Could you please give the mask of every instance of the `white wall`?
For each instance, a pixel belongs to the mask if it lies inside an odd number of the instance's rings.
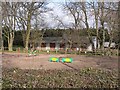
[[[92,40],[94,44],[94,48],[96,49],[97,45],[97,38],[95,37],[93,37]],[[92,51],[92,44],[90,44],[87,49],[87,51]],[[100,48],[100,44],[98,40],[98,48]]]
[[[92,51],[92,44],[90,44],[87,49],[87,51]]]
[[[50,43],[46,43],[46,50],[50,50]]]
[[[97,37],[93,37],[93,40],[92,40],[94,44],[94,48],[96,49],[97,47]],[[100,48],[100,45],[98,40],[98,48]]]
[[[109,42],[104,42],[104,47],[108,47],[109,46]],[[113,43],[115,42],[111,43],[110,47],[115,47],[115,43]]]
[[[59,43],[55,43],[55,49],[58,50],[60,49],[60,44]]]

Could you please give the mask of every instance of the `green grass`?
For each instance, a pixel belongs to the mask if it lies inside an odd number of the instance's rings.
[[[77,71],[73,70],[30,70],[12,69],[5,69],[4,67],[3,72],[3,88],[50,88],[48,87],[53,88],[118,88],[118,72],[116,71],[107,71],[99,69],[95,69],[89,68],[81,69]]]

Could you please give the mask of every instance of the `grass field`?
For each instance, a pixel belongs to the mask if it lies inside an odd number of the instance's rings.
[[[29,70],[13,69],[5,69],[4,67],[3,72],[3,88],[117,88],[118,86],[118,73],[115,71],[107,71],[99,69],[95,69],[89,68],[81,69],[77,71],[73,70]]]
[[[3,82],[2,84],[2,88],[118,88],[118,57],[116,56],[112,57],[102,56],[85,56],[80,55],[56,54],[40,54],[36,56],[32,57],[28,57],[27,54],[23,53],[16,53],[4,52],[2,55],[2,67],[3,65],[2,72],[2,78]],[[71,57],[73,58],[73,62],[71,63],[51,62],[49,62],[49,59],[51,56],[56,57]]]

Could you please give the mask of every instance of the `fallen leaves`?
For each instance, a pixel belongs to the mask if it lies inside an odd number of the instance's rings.
[[[47,87],[54,88],[85,88],[83,87],[92,88],[90,87],[95,88],[117,88],[118,86],[118,72],[114,71],[110,71],[99,69],[88,68],[77,70],[79,71],[71,70],[23,70],[15,68],[16,69],[9,69],[3,68],[3,73],[2,77],[3,81],[2,87],[5,88],[9,88],[13,87],[18,88],[49,88]]]

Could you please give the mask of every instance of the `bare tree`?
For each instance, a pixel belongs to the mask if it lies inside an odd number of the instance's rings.
[[[69,44],[70,48],[71,48],[74,43],[77,43],[79,49],[81,47],[81,43],[80,40],[81,42],[80,38],[81,40],[80,35],[80,29],[83,28],[81,21],[82,23],[82,13],[81,15],[82,12],[81,11],[80,2],[67,2],[69,3],[66,2],[65,6],[64,4],[64,9],[66,9],[68,14],[71,15],[71,16],[73,19],[74,20],[72,28],[70,27],[69,26],[69,30],[65,30],[68,32],[64,33],[64,39],[65,37],[68,42],[69,42],[70,46]],[[76,35],[76,39],[74,38]]]
[[[103,50],[104,52],[104,48],[105,36],[105,30],[104,32],[105,27],[104,29],[105,17],[106,17],[104,7],[104,2],[101,2],[100,5],[100,14],[99,19],[100,17],[100,22],[103,33],[102,37],[103,35],[102,46],[101,47]]]
[[[11,51],[12,51],[14,37],[14,33],[16,29],[16,18],[18,6],[19,4],[16,2],[3,2],[2,5],[3,9],[2,7],[2,13],[3,11],[2,16],[3,16],[2,20],[3,18],[2,23],[5,28],[2,30],[4,30],[4,34],[3,35],[7,38],[8,42],[8,50]]]
[[[115,41],[115,37],[119,34],[117,33],[118,31],[118,2],[101,2],[100,4],[99,2],[100,10],[100,16],[99,17],[101,26],[103,33],[102,43],[101,50],[105,51],[104,47],[104,43],[106,40],[105,32],[106,34],[105,29],[106,28],[107,28],[109,37],[109,40],[108,51],[110,51],[111,43],[117,41],[116,39]]]
[[[67,3],[66,1],[66,5],[65,3],[64,7],[67,11],[68,9],[68,13],[71,14],[74,20],[73,27],[75,30],[80,28],[81,26],[81,20],[80,22],[81,18],[81,14],[79,13],[81,13],[80,6],[80,2],[71,2]]]
[[[38,16],[39,14],[38,12],[38,15],[36,11],[36,14],[33,19],[34,20],[35,20],[34,24],[33,25],[33,30],[31,30],[30,37],[30,42],[28,43],[32,44],[33,48],[39,46],[40,45],[41,46],[42,41],[44,34],[46,30],[44,29],[45,28],[45,26],[46,26],[43,20],[42,20],[43,19]],[[42,21],[42,25],[39,23]],[[42,28],[40,27],[43,26],[44,27],[44,28]]]
[[[88,18],[88,8],[90,8],[88,3],[86,2],[82,2],[80,3],[81,9],[82,11],[84,16],[82,20],[85,25],[85,26],[87,30],[89,40],[92,46],[92,50],[93,52],[95,48],[94,47],[94,43],[93,43],[90,29],[88,21],[89,21]]]
[[[99,34],[98,30],[99,28],[98,27],[99,15],[100,11],[98,10],[100,10],[99,6],[99,2],[92,2],[90,3],[91,5],[91,9],[93,9],[93,13],[95,20],[95,24],[96,28],[95,26],[96,30],[96,49],[98,49],[98,40],[99,38],[98,35],[99,37],[98,32]],[[92,13],[92,12],[91,11],[91,13]]]
[[[79,41],[77,42],[80,48],[81,44],[80,40],[81,42],[80,38],[81,40],[80,36],[79,32],[80,34],[80,29],[84,27],[85,26],[87,31],[90,42],[92,44],[92,48],[94,52],[94,45],[92,39],[91,32],[89,27],[88,18],[88,7],[90,5],[85,2],[67,2],[66,4],[65,2],[64,8],[67,12],[67,14],[71,15],[71,16],[73,19],[74,20],[72,29],[74,30],[71,30],[70,28],[70,32],[67,32],[66,36],[69,43],[70,43],[70,47],[74,41],[72,38],[76,35],[78,35],[77,40]]]
[[[25,2],[27,3],[22,2],[21,4],[21,8],[19,8],[19,15],[18,20],[19,24],[18,22],[19,26],[21,25],[23,27],[21,28],[25,30],[25,31],[23,35],[24,45],[25,45],[25,49],[28,50],[29,39],[30,35],[30,31],[32,26],[31,27],[31,22],[32,18],[36,13],[37,9],[38,10],[43,6],[44,2]]]

